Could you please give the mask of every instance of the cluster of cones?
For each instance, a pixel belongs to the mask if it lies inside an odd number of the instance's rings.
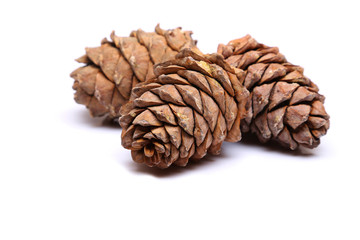
[[[70,77],[74,78],[75,101],[86,106],[93,117],[105,116],[111,119],[118,120],[122,128],[122,146],[131,150],[133,161],[153,167],[166,168],[173,164],[185,167],[189,160],[199,160],[208,153],[216,155],[220,153],[223,141],[236,142],[241,140],[242,133],[249,132],[256,134],[260,142],[276,141],[283,146],[293,150],[299,147],[313,148],[319,145],[321,136],[325,135],[329,127],[329,117],[324,108],[324,97],[318,93],[319,89],[312,81],[303,75],[303,68],[289,63],[276,47],[270,47],[259,43],[249,35],[242,38],[231,41],[226,45],[220,44],[216,54],[203,54],[196,46],[196,41],[191,38],[192,32],[180,29],[164,30],[156,25],[155,31],[150,33],[139,30],[132,32],[129,37],[119,37],[112,33],[111,40],[103,39],[100,47],[86,48],[86,54],[76,61],[86,64],[72,72]]]

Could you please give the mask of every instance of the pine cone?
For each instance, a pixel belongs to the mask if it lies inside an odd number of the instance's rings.
[[[221,146],[223,141],[237,142],[241,139],[240,125],[243,118],[249,117],[249,92],[242,86],[245,76],[242,70],[236,69],[227,64],[219,54],[205,55],[185,48],[172,60],[155,65],[154,71],[156,78],[147,82],[138,84],[133,90],[130,102],[123,106],[121,112],[120,124],[122,128],[122,145],[126,148],[131,150],[133,161],[161,168],[167,168],[173,163],[180,166],[185,166],[190,159],[202,159],[208,152],[215,155],[220,153]]]
[[[107,115],[111,120],[119,117],[119,108],[129,100],[131,89],[138,83],[154,78],[153,65],[168,60],[173,59],[178,52],[184,48],[196,48],[196,42],[191,37],[192,32],[188,31],[182,31],[180,27],[172,30],[163,30],[157,25],[154,32],[147,33],[141,30],[133,31],[129,37],[119,37],[112,33],[111,38],[112,42],[105,39],[101,42],[101,47],[90,48],[86,48],[86,54],[76,60],[80,63],[85,63],[86,65],[73,71],[70,76],[75,79],[73,87],[75,91],[74,99],[77,103],[85,105],[89,109],[91,116],[96,117]]]
[[[286,59],[279,51],[277,47],[269,47],[259,43],[249,35],[245,37],[231,41],[226,45],[220,44],[217,52],[225,57],[227,63],[236,68],[242,69],[246,71],[246,75],[244,84],[251,94],[251,100],[252,116],[243,121],[241,128],[243,132],[251,131],[256,134],[261,142],[266,142],[270,140],[276,140],[282,145],[294,150],[301,145],[309,148],[313,148],[319,145],[321,136],[325,135],[329,127],[329,115],[327,114],[323,105],[325,98],[318,93],[318,87],[308,78],[303,75],[303,68],[290,64]]]

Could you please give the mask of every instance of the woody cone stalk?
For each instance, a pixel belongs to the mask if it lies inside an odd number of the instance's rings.
[[[101,42],[101,46],[93,48],[86,48],[86,54],[76,60],[80,63],[86,64],[72,72],[70,76],[75,80],[73,86],[75,93],[74,98],[77,103],[85,105],[89,110],[91,116],[95,117],[106,116],[110,119],[118,119],[120,107],[129,100],[131,91],[138,83],[154,78],[153,65],[162,62],[173,59],[178,52],[184,48],[196,48],[196,42],[191,37],[192,32],[188,31],[183,31],[179,28],[168,30],[163,30],[157,25],[154,32],[145,32],[140,29],[131,33],[129,37],[119,37],[112,33],[111,36],[111,41],[105,39]]]
[[[203,158],[207,152],[214,154],[219,154],[223,141],[238,142],[241,138],[240,126],[243,119],[248,118],[249,93],[243,85],[245,77],[244,71],[230,67],[219,54],[204,55],[197,51],[192,51],[184,48],[174,59],[156,65],[154,69],[155,79],[138,84],[134,89],[129,103],[122,107],[121,112],[120,124],[122,128],[122,145],[126,148],[131,150],[133,161],[153,167],[166,168],[173,164],[181,166],[187,165],[189,159],[197,160]]]
[[[269,47],[259,43],[249,35],[245,37],[231,41],[226,45],[220,44],[218,47],[218,53],[224,57],[227,63],[236,68],[244,70],[246,75],[244,84],[251,94],[251,115],[243,121],[241,127],[243,132],[251,131],[256,134],[261,142],[266,142],[270,140],[278,141],[280,144],[293,150],[301,146],[309,148],[313,148],[319,145],[321,136],[325,135],[329,127],[329,116],[326,112],[324,106],[324,97],[318,93],[319,89],[310,79],[304,76],[302,68],[287,62],[286,58],[280,53],[277,47]]]

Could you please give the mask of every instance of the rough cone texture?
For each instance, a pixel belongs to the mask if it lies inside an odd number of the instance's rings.
[[[257,135],[260,141],[265,142],[270,140],[274,140],[291,149],[295,149],[301,145],[309,148],[313,148],[319,145],[321,136],[325,135],[329,127],[329,116],[326,112],[323,105],[324,101],[324,97],[318,93],[318,87],[308,78],[303,75],[303,68],[288,63],[285,58],[276,47],[269,47],[259,43],[249,35],[232,41],[226,45],[220,44],[218,47],[218,53],[222,55],[231,66],[247,71],[244,84],[251,94],[251,100],[252,116],[243,121],[242,127],[242,131],[246,132],[250,130]]]
[[[183,166],[187,165],[189,159],[202,159],[208,152],[212,154],[219,154],[223,140],[234,142],[239,141],[241,137],[240,125],[243,118],[248,118],[249,110],[249,93],[243,85],[245,78],[244,71],[233,68],[225,62],[221,55],[215,54],[205,56],[198,52],[185,49],[172,60],[156,65],[154,69],[155,79],[140,84],[133,89],[131,101],[122,107],[121,112],[120,124],[122,128],[122,145],[126,148],[131,150],[133,161],[151,166],[166,168],[173,164]]]
[[[173,59],[178,52],[184,48],[196,48],[196,43],[191,37],[192,32],[188,31],[182,31],[180,27],[172,30],[163,30],[157,25],[154,32],[149,33],[139,30],[132,32],[130,37],[119,37],[112,33],[111,36],[111,41],[104,39],[101,43],[101,47],[90,48],[86,48],[86,54],[76,60],[80,63],[85,63],[86,65],[75,70],[70,75],[75,81],[72,88],[76,91],[74,97],[76,102],[84,105],[89,109],[91,116],[97,117],[106,115],[111,119],[119,117],[120,107],[128,101],[130,97],[131,89],[138,83],[154,78],[153,65],[162,62]]]

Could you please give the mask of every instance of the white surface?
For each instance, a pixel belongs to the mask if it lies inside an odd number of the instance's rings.
[[[1,143],[0,158],[0,240],[23,239],[107,239],[340,239],[360,239],[359,152],[358,104],[359,94],[359,15],[356,1],[299,1],[295,4],[288,1],[207,1],[202,3],[195,1],[160,2],[152,1],[56,1],[2,1],[0,8],[1,123],[0,128]],[[73,60],[83,54],[85,46],[98,46],[103,37],[108,37],[113,29],[121,37],[140,27],[146,31],[152,31],[158,21],[164,29],[180,26],[187,30],[192,30],[200,48],[205,52],[215,52],[218,43],[224,43],[249,33],[259,41],[271,46],[278,46],[288,60],[305,68],[305,74],[318,84],[321,93],[326,96],[326,108],[331,117],[331,128],[318,148],[303,154],[284,151],[272,146],[262,146],[251,141],[223,144],[223,155],[216,157],[212,156],[200,163],[167,170],[150,169],[133,163],[129,152],[120,146],[120,129],[102,125],[100,119],[90,119],[85,109],[73,101],[72,80],[68,74],[80,65]]]

